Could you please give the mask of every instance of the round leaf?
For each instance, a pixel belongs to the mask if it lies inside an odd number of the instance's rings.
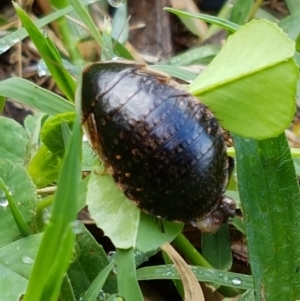
[[[291,122],[295,109],[295,100],[298,71],[293,59],[295,48],[294,42],[275,24],[264,20],[255,20],[242,27],[230,37],[225,45],[209,66],[190,86],[190,92],[200,98],[213,112],[224,128],[244,136],[259,139],[278,136]]]
[[[91,216],[96,223],[98,227],[104,231],[104,234],[110,238],[116,248],[125,249],[135,246],[135,244],[140,215],[140,211],[132,202],[128,201],[125,195],[117,188],[115,183],[109,175],[100,175],[95,173],[91,173],[87,194],[87,203]]]
[[[15,121],[11,119],[4,117],[0,117],[0,142],[1,140],[0,149],[0,158],[7,159],[12,161],[16,163],[23,163],[26,154],[26,150],[28,142],[28,136],[26,132],[22,126]]]

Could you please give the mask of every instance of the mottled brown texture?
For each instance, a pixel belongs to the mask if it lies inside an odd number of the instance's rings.
[[[212,113],[197,99],[185,91],[175,82],[165,75],[151,71],[142,65],[131,62],[108,62],[93,64],[84,71],[83,78],[82,103],[83,121],[95,149],[106,165],[118,185],[129,199],[133,200],[140,208],[149,213],[165,219],[187,222],[203,219],[215,209],[221,201],[227,179],[227,156],[222,131]]]

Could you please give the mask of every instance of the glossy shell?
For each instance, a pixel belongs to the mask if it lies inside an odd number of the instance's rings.
[[[143,65],[132,62],[125,62],[111,61],[93,64],[85,69],[83,74],[82,109],[84,127],[94,148],[105,164],[115,181],[129,199],[133,201],[143,210],[155,216],[170,220],[187,222],[201,220],[206,217],[217,208],[222,199],[223,192],[227,182],[227,162],[226,149],[221,128],[213,115],[199,100],[188,93],[166,75],[150,70]]]

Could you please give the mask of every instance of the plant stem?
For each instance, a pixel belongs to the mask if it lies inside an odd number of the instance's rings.
[[[191,265],[195,265],[214,269],[213,268],[210,264],[197,250],[181,232],[174,240],[172,243],[177,250],[184,255],[184,256],[188,261]],[[225,296],[235,296],[240,293],[236,290],[230,287],[220,286],[218,289],[219,292]]]

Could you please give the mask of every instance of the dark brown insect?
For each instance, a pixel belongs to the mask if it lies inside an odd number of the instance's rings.
[[[82,111],[84,127],[89,136],[93,146],[118,185],[129,199],[136,203],[139,208],[152,215],[172,221],[193,222],[201,221],[210,216],[214,211],[213,217],[219,220],[223,219],[223,213],[230,214],[234,212],[234,204],[223,196],[226,187],[228,175],[228,162],[222,130],[213,114],[196,98],[188,93],[178,84],[165,75],[148,69],[144,65],[125,61],[110,61],[92,64],[84,70],[82,86]]]

